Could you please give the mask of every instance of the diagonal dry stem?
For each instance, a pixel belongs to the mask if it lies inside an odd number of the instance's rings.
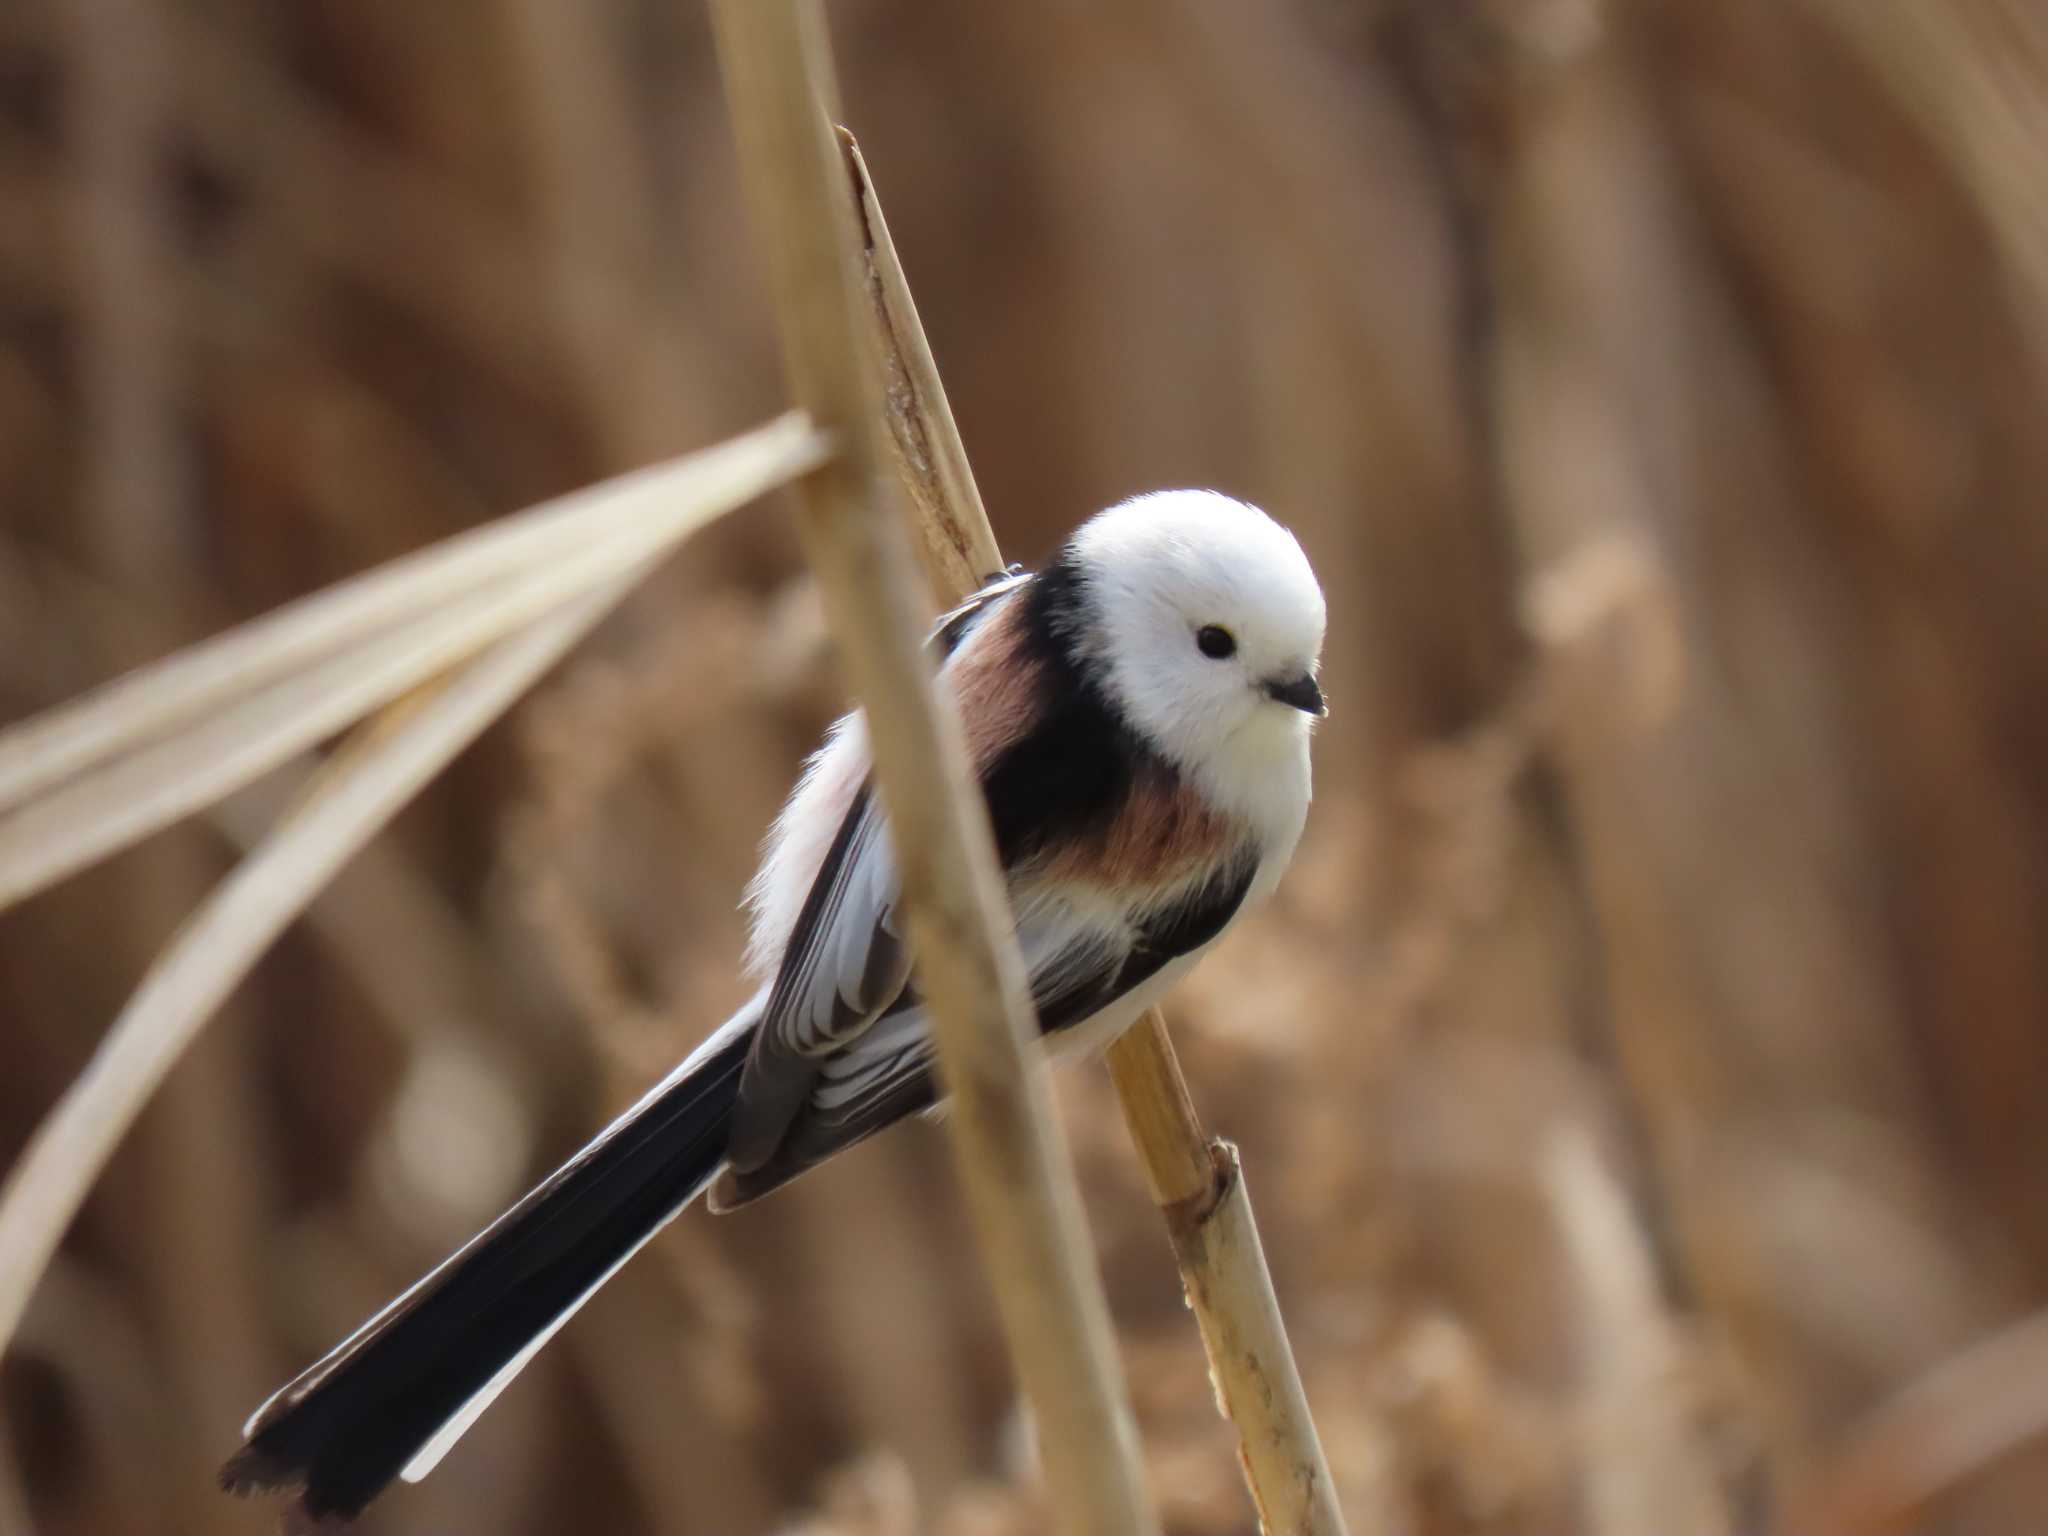
[[[1131,1135],[1168,1225],[1225,1410],[1239,1431],[1245,1477],[1266,1529],[1291,1536],[1342,1536],[1345,1526],[1283,1324],[1234,1147],[1205,1138],[1160,1012],[1154,1008],[1109,1049],[1108,1061]],[[927,572],[945,600],[959,597],[1003,562],[865,162],[852,135],[839,131],[859,218],[863,262],[892,456],[912,504]]]
[[[858,224],[861,269],[868,295],[872,339],[882,383],[882,402],[892,460],[910,502],[924,566],[943,603],[956,602],[1004,564],[942,383],[861,151],[852,133],[840,127],[838,136],[851,184]]]

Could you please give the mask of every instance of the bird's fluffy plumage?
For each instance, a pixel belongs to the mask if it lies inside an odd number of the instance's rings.
[[[1309,797],[1309,713],[1322,710],[1314,673],[1324,631],[1323,597],[1294,538],[1257,509],[1209,492],[1166,492],[1129,501],[1090,520],[1042,573],[998,577],[939,622],[940,684],[955,700],[989,811],[1041,1028],[1060,1046],[1105,1044],[1183,975],[1244,907],[1274,885],[1300,837]],[[753,919],[748,962],[763,989],[684,1064],[571,1163],[257,1412],[223,1478],[233,1487],[299,1485],[304,1517],[352,1516],[395,1474],[421,1475],[594,1289],[707,1185],[720,1207],[751,1200],[935,1099],[931,1037],[897,905],[900,886],[884,813],[870,785],[866,730],[858,712],[842,718],[806,769],[770,836],[748,897]]]

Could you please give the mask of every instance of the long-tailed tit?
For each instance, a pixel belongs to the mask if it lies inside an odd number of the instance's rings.
[[[1271,891],[1294,852],[1310,799],[1309,720],[1326,712],[1315,674],[1326,621],[1323,595],[1295,538],[1257,509],[1214,493],[1182,490],[1139,497],[1090,519],[1042,572],[999,575],[940,621],[933,639],[985,795],[1040,1027],[1055,1051],[1102,1047],[1183,977],[1245,908]],[[872,787],[863,718],[846,715],[808,767],[775,825],[749,895],[756,996],[582,1152],[256,1411],[222,1477],[229,1489],[300,1488],[291,1516],[302,1523],[354,1516],[394,1477],[422,1478],[575,1310],[660,1228],[708,1188],[714,1210],[745,1204],[936,1099],[931,1032],[897,905],[899,880],[885,817]]]

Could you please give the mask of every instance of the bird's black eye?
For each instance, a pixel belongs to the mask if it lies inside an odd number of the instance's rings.
[[[1198,630],[1195,637],[1198,648],[1203,655],[1211,659],[1226,659],[1235,653],[1237,646],[1236,638],[1227,630],[1217,625],[1207,625]]]

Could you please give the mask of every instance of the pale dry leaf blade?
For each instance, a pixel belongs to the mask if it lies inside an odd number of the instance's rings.
[[[79,870],[226,796],[446,669],[460,663],[589,586],[583,564],[568,563],[447,604],[424,618],[346,649],[193,720],[186,728],[70,780],[0,819],[0,911]],[[606,560],[600,576],[616,574],[614,561]]]
[[[793,412],[724,443],[556,498],[351,578],[107,683],[77,699],[0,731],[0,811],[22,803],[31,796],[353,644],[500,581],[517,578],[620,536],[652,518],[677,515],[679,502],[727,510],[818,466],[829,450],[824,438],[801,413]]]
[[[159,957],[81,1074],[42,1123],[0,1193],[0,1350],[10,1339],[44,1268],[123,1133],[205,1022],[265,950],[358,848],[602,618],[644,570],[645,564],[560,608],[473,662],[389,734],[372,739],[217,887]]]
[[[702,476],[690,461],[668,466],[660,481],[628,488],[623,502],[635,520],[571,551],[436,607],[389,632],[377,633],[187,723],[185,727],[0,817],[0,909],[225,796],[392,699],[557,606],[659,553],[706,519],[767,489],[771,473],[786,476],[810,467],[815,440],[790,439],[777,460],[763,457]],[[643,505],[655,491],[659,504]]]

